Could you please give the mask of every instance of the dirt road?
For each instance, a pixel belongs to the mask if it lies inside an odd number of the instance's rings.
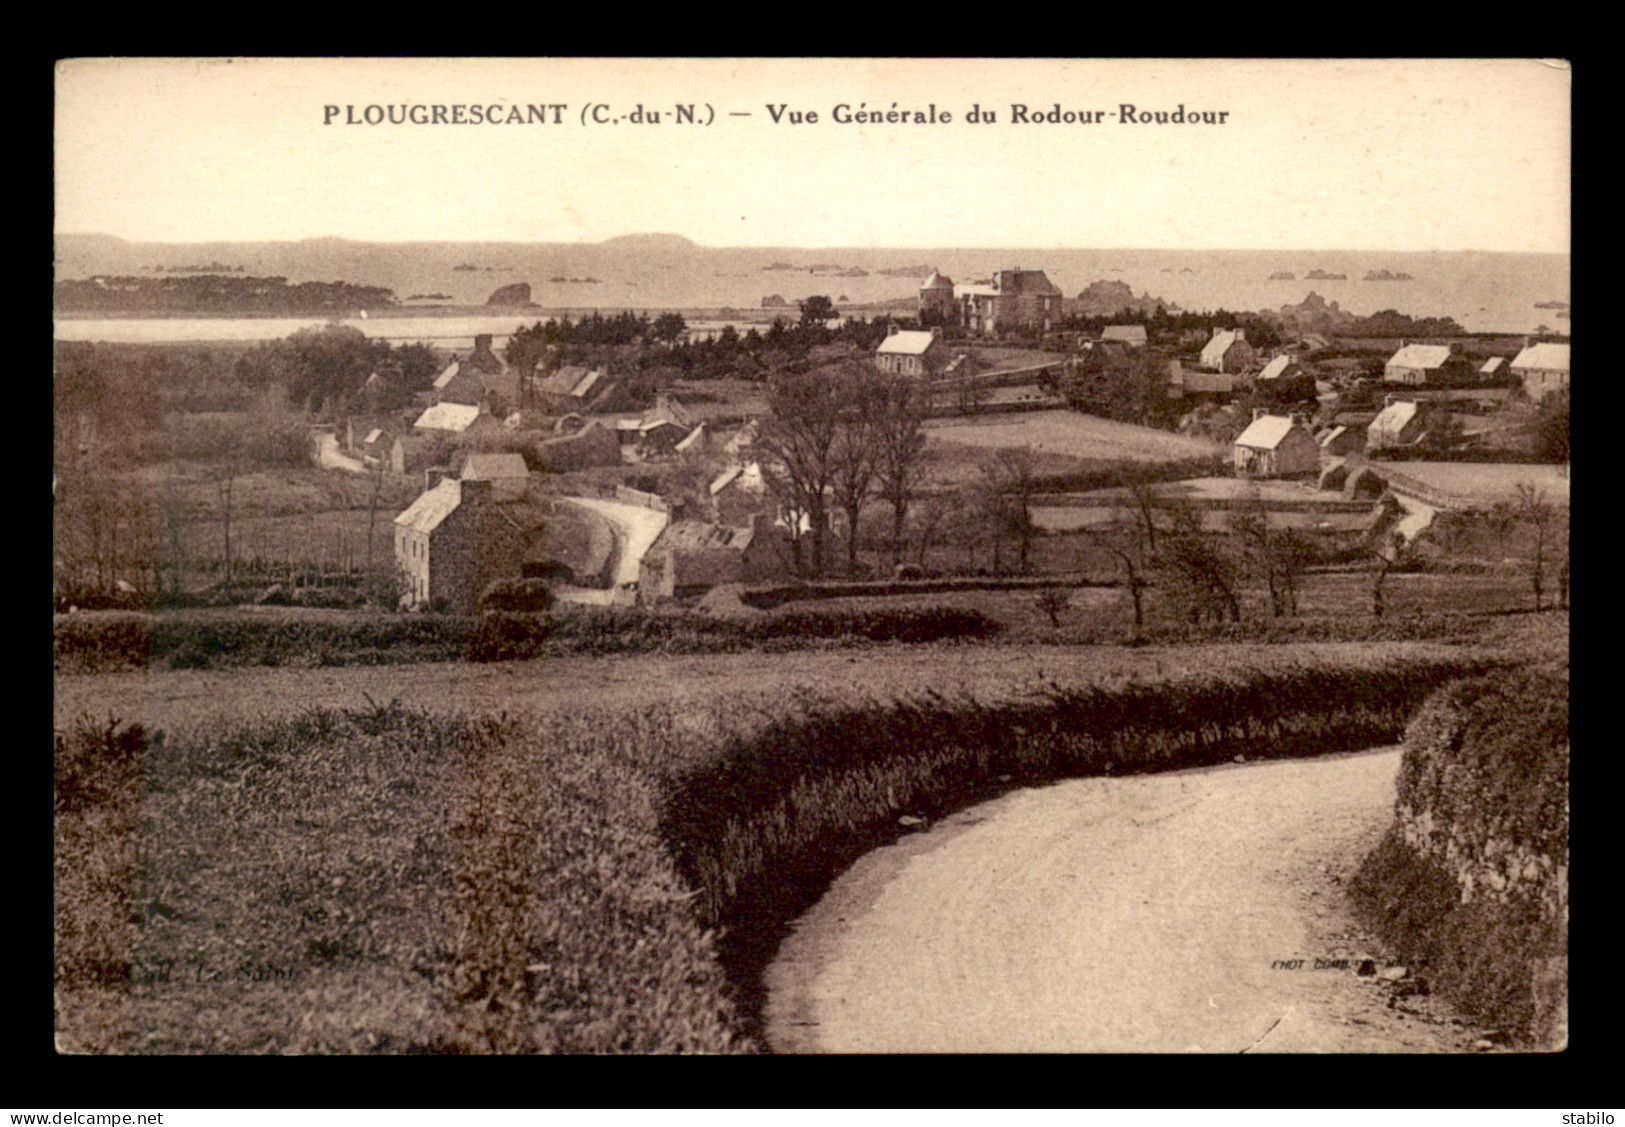
[[[1341,887],[1391,818],[1398,749],[1117,779],[1084,779],[1016,793],[967,811],[862,859],[797,926],[768,975],[768,1037],[779,1052],[1470,1052],[1477,1035],[1435,998],[1415,996],[1417,972],[1400,977],[1349,918]],[[1367,956],[1376,974],[1358,973]]]
[[[344,455],[341,451],[335,435],[327,433],[317,434],[317,462],[322,468],[337,469],[358,474],[367,473],[366,468],[361,461]]]

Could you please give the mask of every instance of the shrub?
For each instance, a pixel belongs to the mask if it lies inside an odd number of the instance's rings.
[[[528,613],[544,613],[551,609],[556,599],[548,583],[541,579],[501,579],[488,585],[480,599],[480,609]]]

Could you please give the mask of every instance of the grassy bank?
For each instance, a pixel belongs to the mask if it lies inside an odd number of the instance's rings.
[[[854,858],[897,831],[899,815],[934,816],[1005,789],[1075,774],[1156,770],[1248,757],[1312,754],[1391,740],[1426,690],[1481,666],[1465,656],[1410,661],[1379,650],[1336,666],[1286,664],[1166,682],[1048,682],[1019,700],[928,697],[889,702],[804,694],[679,712],[667,704],[613,712],[575,709],[518,717],[435,714],[392,705],[155,734],[88,719],[57,734],[57,982],[62,1046],[95,1052],[717,1052],[755,1049],[755,981],[784,924]]]
[[[1365,918],[1406,961],[1465,1012],[1501,1031],[1510,1043],[1539,1047],[1561,1046],[1567,994],[1568,733],[1568,678],[1551,668],[1456,682],[1433,695],[1408,727],[1395,824],[1358,871],[1352,890]]]

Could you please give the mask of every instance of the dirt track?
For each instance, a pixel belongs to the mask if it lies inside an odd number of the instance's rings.
[[[1116,779],[1084,779],[1016,793],[959,814],[862,859],[798,925],[769,973],[768,1037],[779,1052],[1469,1052],[1477,1036],[1434,997],[1413,996],[1417,974],[1398,981],[1379,977],[1387,962],[1348,917],[1341,887],[1391,818],[1398,750]],[[1359,959],[1375,955],[1377,975],[1358,975]],[[1348,969],[1315,969],[1317,960],[1349,960]]]

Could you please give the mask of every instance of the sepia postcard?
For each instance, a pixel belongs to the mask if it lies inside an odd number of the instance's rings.
[[[1565,60],[78,58],[56,64],[53,271],[54,1047],[58,1054],[1548,1053],[1567,1048],[1570,209],[1571,67]]]

